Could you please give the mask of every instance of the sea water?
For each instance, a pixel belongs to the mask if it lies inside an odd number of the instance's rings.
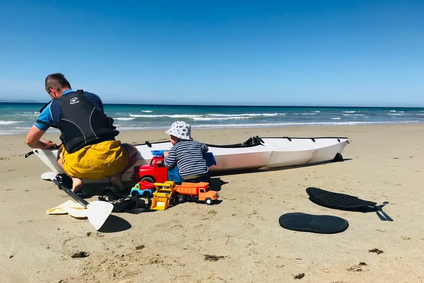
[[[105,113],[116,121],[114,125],[121,131],[167,129],[175,121],[182,120],[191,124],[193,128],[204,129],[271,127],[302,126],[358,125],[383,124],[407,124],[424,122],[424,108],[371,107],[316,107],[254,106],[204,106],[182,105],[143,105],[105,104]],[[40,110],[44,105],[39,103],[0,103],[0,135],[25,134],[35,122]]]

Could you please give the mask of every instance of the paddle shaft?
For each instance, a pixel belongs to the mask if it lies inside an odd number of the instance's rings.
[[[64,191],[72,198],[82,205],[82,206],[87,207],[87,206],[89,203],[77,195],[68,188],[62,183],[60,182],[55,178],[53,181],[59,188],[60,189]]]

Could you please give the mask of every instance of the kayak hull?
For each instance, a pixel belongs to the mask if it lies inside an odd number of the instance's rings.
[[[291,166],[298,166],[332,161],[339,155],[340,155],[348,143],[348,138],[342,137],[328,137],[306,138],[284,137],[256,137],[248,138],[247,141],[239,144],[225,145],[216,145],[208,144],[209,152],[213,153],[216,163],[216,165],[210,167],[211,172],[227,172],[239,170],[277,168]],[[168,150],[173,146],[168,140],[167,142],[147,142],[144,144],[135,145],[138,151],[138,160],[134,166],[139,166],[149,164],[153,156],[152,151],[158,150],[159,151]],[[33,151],[52,172],[63,173],[59,166],[56,164],[58,149],[48,150],[34,149]],[[133,170],[131,167],[128,171],[123,174],[123,181],[131,181]],[[96,181],[97,182],[107,181],[107,178]]]

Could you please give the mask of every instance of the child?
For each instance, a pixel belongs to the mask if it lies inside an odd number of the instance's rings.
[[[207,145],[194,140],[191,137],[191,127],[188,123],[181,121],[177,121],[172,124],[170,129],[165,133],[171,135],[171,142],[173,146],[170,151],[164,153],[165,159],[165,165],[168,169],[172,169],[177,165],[179,173],[184,182],[210,182],[210,174],[209,169],[202,154],[208,151]]]

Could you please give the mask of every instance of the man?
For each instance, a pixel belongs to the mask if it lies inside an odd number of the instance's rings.
[[[97,95],[80,90],[73,91],[69,82],[62,73],[55,73],[47,76],[45,80],[45,88],[52,100],[47,106],[43,108],[35,123],[28,132],[25,140],[26,144],[32,148],[46,149],[57,145],[50,140],[40,141],[41,138],[49,127],[54,127],[59,129],[61,133],[61,151],[59,149],[58,164],[73,180],[72,191],[76,193],[82,188],[82,179],[99,179],[110,176],[111,182],[120,190],[124,189],[121,180],[122,174],[136,162],[138,152],[134,146],[127,144],[121,144],[120,140],[115,140],[115,136],[119,133],[113,125],[113,120],[104,114],[102,101]]]

